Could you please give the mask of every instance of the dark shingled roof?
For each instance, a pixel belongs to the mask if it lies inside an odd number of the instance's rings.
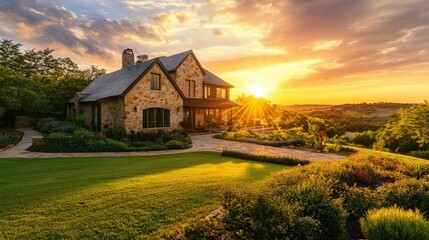
[[[229,100],[217,100],[205,99],[185,98],[184,101],[184,107],[199,108],[228,108],[240,106],[240,105],[236,103]]]
[[[204,74],[205,74],[205,70],[204,69],[199,62],[192,50],[189,50],[184,52],[176,54],[166,57],[159,57],[159,58],[161,62],[169,72],[176,71],[177,69],[186,58],[189,54],[193,55],[198,65]]]
[[[106,98],[110,97],[119,96],[123,94],[127,90],[129,86],[133,84],[156,60],[152,58],[152,60],[121,69],[111,73],[102,76],[96,79],[81,92],[89,95],[84,98],[79,102],[88,102],[95,101]]]
[[[149,60],[145,62],[121,69],[111,73],[102,76],[96,79],[85,88],[81,93],[86,94],[88,95],[79,101],[81,102],[91,102],[100,100],[112,97],[120,96],[126,92],[136,81],[140,79],[143,74],[148,70],[156,63],[160,63],[159,58],[154,58],[156,59]],[[166,73],[173,85],[183,97],[182,93],[175,82],[170,78],[167,72]],[[164,67],[160,64],[161,68],[162,68],[166,71]],[[69,101],[69,102],[73,102],[74,98]]]
[[[219,86],[230,87],[234,87],[234,86],[228,83],[219,77],[215,75],[206,69],[205,68],[206,76],[205,74],[203,80],[205,84],[215,85]]]
[[[192,50],[189,50],[184,52],[165,57],[156,58],[128,67],[116,71],[102,76],[96,79],[85,88],[81,93],[88,95],[79,101],[82,102],[90,102],[99,101],[107,98],[121,96],[140,79],[142,75],[156,63],[158,63],[165,72],[167,76],[180,95],[184,98],[184,96],[182,92],[175,82],[168,73],[176,70],[186,58],[191,54],[193,55],[204,74],[203,81],[206,84],[227,87],[233,87],[233,86],[202,67],[198,61]],[[234,102],[226,100],[216,100],[198,99],[200,101],[195,101],[196,99],[191,99],[187,101],[189,104],[197,107],[202,106],[203,102],[213,105],[214,104],[218,107],[232,107],[237,106]],[[73,103],[75,98],[72,98],[68,103]]]
[[[164,56],[159,58],[161,62],[165,67],[167,70],[168,71],[172,71],[176,70],[179,66],[184,60],[188,55],[192,53],[192,50],[189,50],[184,52],[176,54],[166,57]]]

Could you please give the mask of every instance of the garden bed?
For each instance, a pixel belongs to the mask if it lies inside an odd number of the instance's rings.
[[[180,237],[176,238],[177,233],[170,234],[166,239],[205,239],[208,235],[213,237],[209,239],[370,239],[428,239],[427,230],[429,223],[426,219],[429,214],[429,165],[427,161],[407,157],[402,161],[403,156],[392,154],[370,154],[361,152],[342,161],[332,162],[318,162],[296,168],[292,171],[284,171],[276,173],[267,178],[260,184],[228,189],[224,192],[221,204],[225,210],[222,221],[207,217],[199,221],[191,222],[178,232]]]
[[[0,129],[0,151],[3,151],[15,145],[20,142],[23,136],[23,133],[21,132],[10,129]]]
[[[219,134],[214,135],[215,138],[226,140],[242,142],[259,144],[260,145],[264,145],[276,147],[291,146],[306,146],[306,137],[304,134],[292,131],[273,131],[269,133],[262,133],[252,130],[241,130],[236,132],[223,132]]]
[[[236,151],[223,150],[222,154],[224,156],[234,157],[238,158],[255,161],[273,163],[277,164],[290,166],[303,165],[309,164],[310,160],[298,159],[291,157],[283,156],[285,157],[269,155],[256,154],[252,154]]]
[[[183,131],[166,131],[162,130],[145,132],[132,132],[127,134],[123,128],[113,127],[101,132],[97,132],[91,131],[80,125],[73,122],[65,121],[57,121],[50,119],[43,120],[36,126],[36,130],[41,131],[44,135],[44,139],[43,144],[33,145],[29,148],[30,151],[41,152],[118,152],[141,151],[167,150],[172,149],[183,149],[192,147],[192,142],[187,133]]]

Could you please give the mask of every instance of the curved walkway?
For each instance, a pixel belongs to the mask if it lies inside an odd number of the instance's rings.
[[[81,153],[48,153],[32,152],[25,150],[32,145],[32,138],[42,136],[40,133],[31,129],[18,129],[16,130],[24,132],[23,140],[15,146],[0,153],[0,158],[36,158],[71,157],[107,156],[135,156],[156,155],[171,154],[187,152],[193,152],[208,151],[221,152],[224,150],[229,150],[238,151],[256,154],[269,154],[279,156],[285,156],[316,161],[317,160],[339,160],[345,158],[342,156],[328,154],[318,153],[292,149],[266,146],[254,144],[222,140],[213,138],[213,134],[196,135],[191,136],[193,143],[193,147],[188,149],[152,151],[132,152],[103,152]]]

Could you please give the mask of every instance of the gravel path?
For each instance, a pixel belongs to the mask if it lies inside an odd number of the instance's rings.
[[[238,151],[256,154],[269,154],[279,156],[287,156],[301,159],[305,159],[314,161],[321,160],[340,160],[345,157],[336,155],[311,152],[299,150],[266,146],[249,143],[236,142],[217,139],[213,138],[213,134],[195,135],[191,136],[193,143],[193,147],[188,149],[155,151],[133,152],[104,152],[82,153],[48,153],[32,152],[25,150],[31,145],[33,137],[38,137],[42,136],[40,133],[31,129],[16,129],[25,133],[24,134],[22,141],[15,146],[0,153],[0,158],[38,158],[61,157],[78,157],[101,156],[136,156],[155,155],[172,154],[186,152],[192,152],[209,151],[220,152],[224,150],[229,150]]]

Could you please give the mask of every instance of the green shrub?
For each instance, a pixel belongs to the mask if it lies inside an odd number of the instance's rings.
[[[285,193],[282,193],[283,197],[291,204],[297,204],[303,208],[304,215],[312,218],[320,222],[320,233],[315,236],[315,239],[341,239],[344,234],[344,227],[347,215],[346,212],[342,206],[342,201],[340,198],[334,199],[332,192],[332,188],[329,182],[324,179],[316,177],[310,177],[309,179],[305,179],[299,184],[289,187]]]
[[[353,153],[357,153],[357,150],[353,148],[344,146],[341,146],[341,151],[343,151]]]
[[[277,164],[293,166],[298,165],[305,165],[310,163],[310,161],[306,160],[301,160],[289,157],[281,157],[270,155],[259,155],[246,153],[235,151],[223,150],[222,154],[223,156],[227,156],[250,160],[256,161],[273,163]]]
[[[364,216],[365,213],[370,209],[381,207],[382,199],[378,191],[367,188],[360,188],[355,186],[351,187],[345,185],[342,194],[342,198],[344,199],[343,204],[344,208],[346,209],[350,216],[348,217],[358,219]]]
[[[303,216],[303,209],[296,205],[289,205],[277,199],[260,192],[253,188],[246,192],[238,190],[226,192],[223,197],[224,206],[227,211],[224,220],[224,227],[232,233],[236,239],[311,239],[319,233],[319,222],[309,217]]]
[[[184,144],[182,144],[184,143],[178,140],[172,140],[168,141],[165,145],[167,148],[168,149],[181,149],[185,148]]]
[[[429,181],[422,179],[417,180],[417,179],[410,178],[408,179],[402,179],[395,182],[386,184],[381,187],[380,191],[384,199],[386,206],[396,205],[402,208],[407,209],[418,209],[427,217],[429,217]]]
[[[409,154],[412,156],[420,158],[427,159],[429,160],[429,150],[421,150],[417,151],[411,151]]]
[[[9,146],[7,145],[15,144],[19,143],[21,141],[23,134],[22,132],[12,131],[8,131],[6,132],[0,132],[0,149]]]
[[[297,131],[292,130],[276,131],[269,133],[260,133],[256,131],[252,130],[240,130],[236,132],[223,132],[219,134],[214,135],[214,138],[219,138],[219,139],[251,143],[276,147],[289,146],[293,145],[294,146],[304,146],[307,140],[305,136],[301,133]]]
[[[126,136],[126,131],[124,127],[110,127],[106,129],[105,128],[104,132],[107,138],[110,138],[116,140],[123,140]]]
[[[405,175],[419,179],[424,177],[427,176],[429,177],[429,164],[412,164],[414,165],[410,165],[403,171]]]
[[[87,145],[86,151],[91,152],[121,152],[130,150],[126,143],[111,139],[105,139],[107,140],[92,141],[88,142],[88,147]]]
[[[392,207],[390,208],[386,208],[369,210],[366,217],[360,220],[362,232],[368,240],[405,240],[403,239],[412,240],[429,240],[429,222],[425,220],[423,216],[418,211],[406,210],[396,207]]]
[[[77,124],[76,122],[68,121],[59,121],[52,118],[45,118],[47,119],[42,119],[38,121],[37,125],[33,128],[36,130],[44,134],[47,134],[57,132],[71,133],[75,131],[75,130],[82,129],[82,124]]]
[[[372,147],[373,145],[376,141],[377,132],[375,132],[370,130],[359,133],[357,132],[356,132],[353,139],[353,143],[362,145],[366,147]]]
[[[342,146],[337,144],[331,144],[333,145],[329,145],[326,147],[326,151],[329,153],[336,153],[341,151],[342,150]]]
[[[207,240],[220,240],[225,239],[224,236],[228,233],[222,229],[222,225],[217,222],[217,220],[209,217],[200,220],[192,223],[185,226],[184,227],[182,232],[175,232],[175,233],[163,236],[163,239],[180,240],[198,240],[202,239]]]
[[[81,139],[86,141],[89,140],[93,139],[95,137],[94,132],[88,130],[82,129],[77,130],[73,131],[72,136],[74,138],[76,138]]]
[[[128,146],[138,148],[142,148],[149,147],[153,145],[154,145],[154,143],[149,141],[142,141],[140,142],[130,142],[129,141]]]

